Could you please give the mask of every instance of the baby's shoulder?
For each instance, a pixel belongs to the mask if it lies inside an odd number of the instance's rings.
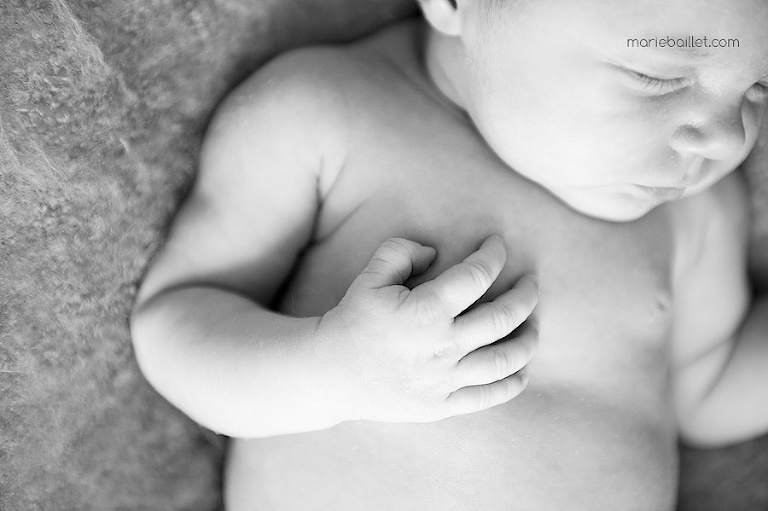
[[[274,57],[245,80],[225,98],[217,110],[217,117],[234,126],[240,126],[250,120],[268,119],[273,131],[312,140],[326,140],[334,146],[344,142],[356,124],[382,111],[383,103],[397,92],[387,95],[386,90],[397,89],[396,81],[402,73],[399,65],[383,43],[381,35],[376,34],[355,43],[339,45],[321,45],[294,49]]]
[[[395,26],[353,43],[304,47],[291,50],[277,56],[267,63],[242,84],[240,88],[253,98],[280,103],[293,103],[310,109],[304,115],[319,112],[330,115],[354,108],[376,97],[388,84],[396,81],[398,76],[403,76],[402,81],[407,80],[403,68],[407,66],[406,59],[393,46],[407,48],[413,44],[407,35],[414,30],[404,31],[401,27]]]
[[[340,87],[351,75],[343,50],[333,47],[318,46],[292,50],[274,57],[240,84],[226,99],[219,108],[219,115],[247,115],[255,111],[267,111],[278,123],[287,118],[292,126],[316,126],[318,121],[329,123],[338,118],[344,109],[345,99]]]
[[[261,168],[277,168],[291,164],[313,169],[323,194],[331,188],[354,145],[353,134],[364,131],[375,124],[369,121],[387,111],[392,94],[382,94],[383,90],[397,88],[392,85],[398,64],[393,64],[391,44],[402,37],[383,37],[379,33],[352,44],[311,46],[292,50],[276,56],[251,75],[226,96],[219,106],[207,130],[202,157],[203,162],[211,160],[270,161]],[[222,167],[218,164],[207,167]]]

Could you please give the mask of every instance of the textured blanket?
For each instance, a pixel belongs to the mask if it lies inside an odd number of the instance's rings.
[[[0,510],[115,510],[119,509],[212,510],[221,506],[220,477],[224,440],[192,423],[156,394],[141,377],[133,358],[126,321],[145,267],[163,239],[164,231],[193,177],[202,134],[215,106],[237,83],[276,53],[297,45],[353,39],[414,11],[413,0],[3,0],[0,4]],[[768,509],[768,441],[763,439],[716,452],[683,451],[681,508],[690,511]],[[768,268],[768,170],[750,172],[755,192],[754,261]]]

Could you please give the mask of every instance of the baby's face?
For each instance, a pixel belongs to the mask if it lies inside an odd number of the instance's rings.
[[[736,168],[752,148],[768,101],[768,0],[528,0],[520,11],[513,10],[491,21],[480,9],[466,8],[463,14],[463,38],[468,66],[465,107],[488,143],[503,160],[521,174],[544,186],[572,207],[587,215],[614,221],[637,219],[659,204],[702,191]],[[666,38],[738,39],[740,47],[683,49],[627,47],[627,38]]]

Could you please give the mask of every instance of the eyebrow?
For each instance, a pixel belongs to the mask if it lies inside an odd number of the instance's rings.
[[[679,53],[696,56],[694,57],[704,58],[712,56],[712,52],[702,47],[701,48],[691,47],[675,47],[673,48],[663,48],[666,50],[672,50]]]

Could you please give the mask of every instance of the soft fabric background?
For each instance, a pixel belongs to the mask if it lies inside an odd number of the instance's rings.
[[[412,0],[5,0],[0,3],[0,510],[116,510],[120,509],[209,510],[218,508],[223,439],[197,427],[160,398],[143,380],[133,360],[127,325],[131,304],[146,264],[161,243],[165,227],[193,178],[200,140],[213,108],[234,85],[275,53],[300,44],[353,39],[384,23],[413,12]],[[768,441],[764,439],[717,452],[683,451],[682,510],[768,510]],[[756,212],[755,260],[768,263],[768,180],[763,159],[752,170]]]

